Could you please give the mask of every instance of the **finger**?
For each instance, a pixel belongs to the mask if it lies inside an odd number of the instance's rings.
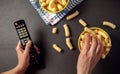
[[[17,47],[23,49],[21,42],[19,40]]]
[[[104,53],[105,49],[102,43],[100,44],[102,44],[100,53],[99,54],[101,57],[103,53]]]
[[[100,59],[104,51],[104,47],[102,43],[101,42],[100,50],[98,46],[98,48],[99,52],[98,50],[97,54],[96,58],[97,57],[95,61],[96,62],[98,62]]]
[[[27,54],[31,51],[30,50],[32,43],[31,41],[28,41],[25,48],[25,54]]]
[[[103,53],[103,48],[104,50],[103,44],[100,48],[100,53],[99,51],[97,55],[96,53],[96,58],[93,62],[93,63],[97,63],[100,59]],[[95,65],[94,66],[95,68]]]
[[[92,37],[92,42],[89,52],[91,55],[94,55],[95,51],[96,53],[97,45],[97,41],[96,37]]]
[[[84,40],[81,46],[81,49],[83,49],[85,43]]]
[[[99,39],[97,38],[98,45],[96,50],[96,54],[99,54],[102,50],[101,49],[102,45]]]
[[[39,48],[35,45],[34,46],[34,47],[37,53],[40,54]]]
[[[21,42],[19,41],[17,46],[16,49],[17,52],[23,52],[23,48]]]
[[[99,39],[97,38],[98,45],[96,51],[96,56],[95,54],[96,58],[97,59],[94,59],[93,63],[97,64],[97,63],[100,59],[102,55],[103,47],[103,46]],[[94,64],[94,66],[93,69],[95,66]]]
[[[91,41],[90,35],[91,34],[87,33],[85,39],[84,45],[83,48],[83,52],[86,53],[89,51],[90,45],[90,39]]]

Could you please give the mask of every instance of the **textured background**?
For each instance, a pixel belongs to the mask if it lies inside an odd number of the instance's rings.
[[[59,31],[57,35],[55,35],[51,34],[51,31],[52,27],[50,26],[46,26],[35,10],[30,3],[29,0],[0,0],[0,72],[2,72],[10,69],[16,66],[17,62],[17,57],[16,53],[15,48],[19,39],[18,38],[17,34],[13,25],[13,22],[20,19],[25,19],[29,31],[32,38],[33,42],[37,44],[41,50],[41,61],[42,65],[34,67],[28,69],[27,74],[76,74],[76,68],[77,58],[79,54],[79,51],[77,45],[77,40],[79,36],[80,33],[82,32],[83,28],[80,24],[79,26],[78,20],[79,18],[83,18],[88,24],[90,26],[96,26],[100,27],[104,29],[110,34],[112,41],[113,46],[109,54],[105,60],[101,60],[97,65],[94,71],[93,70],[93,74],[120,74],[120,57],[119,59],[120,53],[120,26],[120,9],[119,11],[120,5],[120,0],[86,0],[81,4],[71,11],[70,13],[75,12],[73,11],[78,10],[80,11],[80,15],[76,18],[70,21],[66,21],[66,19],[65,18],[59,22],[56,26],[58,27]],[[66,23],[70,26],[71,32],[71,38],[74,45],[74,51],[70,51],[66,45],[65,46],[65,41],[64,30],[62,26],[65,22]],[[117,25],[117,29],[113,30],[107,27],[105,27],[101,25],[103,20],[111,21]],[[64,51],[63,53],[57,53],[57,52],[53,50],[52,45],[53,43],[57,43]]]

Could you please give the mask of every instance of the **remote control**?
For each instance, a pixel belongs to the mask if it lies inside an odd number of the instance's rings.
[[[25,48],[27,41],[30,40],[32,41],[29,33],[26,25],[24,20],[19,20],[15,22],[14,21],[14,25],[15,27],[20,40],[23,47],[24,48]],[[32,45],[30,49],[30,64],[37,64],[38,63],[37,56],[39,54],[37,54],[33,44],[32,42]]]

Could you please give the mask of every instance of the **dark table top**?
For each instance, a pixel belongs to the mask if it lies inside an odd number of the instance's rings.
[[[94,71],[93,70],[93,74],[120,74],[120,57],[119,59],[120,53],[120,27],[120,4],[120,0],[86,0],[71,11],[69,14],[75,11],[75,10],[79,10],[80,14],[79,16],[74,19],[70,21],[66,21],[66,19],[65,18],[60,21],[56,26],[59,30],[58,34],[56,35],[51,34],[51,31],[52,27],[50,26],[45,25],[45,24],[30,3],[29,0],[0,0],[0,72],[2,72],[10,69],[16,66],[17,62],[17,55],[15,49],[15,48],[19,40],[17,34],[13,25],[13,22],[20,19],[25,19],[29,31],[33,41],[35,43],[41,48],[42,63],[41,67],[35,67],[31,68],[30,67],[26,74],[76,74],[76,70],[77,60],[79,53],[79,51],[77,45],[77,40],[79,36],[79,34],[83,31],[83,27],[78,23],[79,18],[83,18],[88,24],[90,26],[96,26],[104,29],[108,32],[111,37],[112,41],[112,48],[109,54],[105,60],[101,60],[97,65]],[[72,51],[69,50],[65,43],[65,39],[63,25],[65,23],[69,25],[71,30],[71,35],[72,42],[74,45],[74,50]],[[107,27],[105,27],[101,25],[104,20],[110,21],[116,24],[117,25],[117,29],[113,30]],[[55,43],[59,45],[65,51],[62,53],[57,53],[54,49],[53,51],[52,44]]]

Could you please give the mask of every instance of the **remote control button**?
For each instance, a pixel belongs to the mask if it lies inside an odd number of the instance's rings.
[[[20,28],[20,26],[17,27]]]
[[[24,37],[24,35],[21,36]]]
[[[15,23],[15,26],[18,26],[18,23]]]
[[[25,32],[26,32],[26,30],[22,30]]]
[[[23,35],[26,37],[26,34]]]
[[[27,41],[31,39],[28,38],[30,37],[26,38],[27,40]]]
[[[24,32],[25,36],[27,33],[28,32]]]
[[[21,27],[20,31],[23,31]]]
[[[22,36],[22,34],[19,34],[19,36]]]
[[[23,37],[24,37],[23,33],[22,36]]]
[[[23,36],[20,36],[20,38],[23,38]]]
[[[22,38],[22,36],[19,37]]]
[[[25,35],[28,35],[26,32]]]
[[[24,37],[24,34],[21,35]]]
[[[24,42],[27,43],[27,41]]]
[[[20,30],[18,33],[21,34]]]
[[[22,36],[19,37],[22,38]]]
[[[23,30],[26,30],[24,26]]]
[[[24,29],[23,32],[24,33],[25,33]]]
[[[26,32],[23,33],[26,34]]]
[[[24,32],[27,32],[25,31],[27,30],[23,29]]]
[[[24,27],[24,24],[22,24],[22,27]]]
[[[22,28],[21,28],[22,30],[24,29]]]
[[[26,37],[25,33],[24,36],[25,37]]]
[[[20,32],[23,33],[23,30]]]
[[[22,32],[23,35],[26,33]]]
[[[24,28],[21,29],[24,30]]]
[[[22,29],[27,30],[25,28]]]
[[[26,37],[26,35],[23,36]]]
[[[28,34],[24,35],[27,36],[28,36]]]
[[[26,38],[24,38],[24,41],[26,41]]]
[[[24,26],[24,24],[21,25]]]
[[[20,35],[24,35],[20,32],[19,33]]]
[[[17,29],[19,28],[17,27],[16,27]]]

